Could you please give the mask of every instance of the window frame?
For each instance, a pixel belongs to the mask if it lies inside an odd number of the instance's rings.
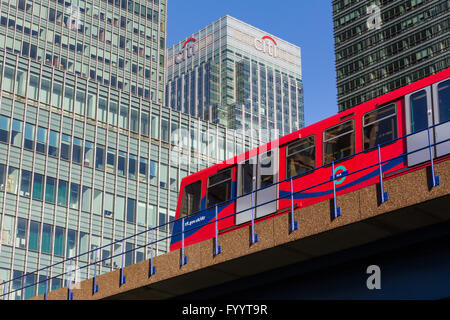
[[[210,188],[225,182],[230,182],[231,184],[233,177],[233,167],[229,167],[219,171],[214,174],[210,175],[207,180],[206,199],[205,204],[206,208],[210,208],[209,203],[209,192]],[[211,178],[220,174],[222,174],[227,171],[231,171],[230,173],[230,177],[227,179],[215,183],[211,185],[210,182]],[[230,198],[219,203],[230,201],[232,198],[232,183],[231,185],[231,189]]]
[[[185,186],[184,185],[183,191],[181,195],[180,211],[179,218],[190,216],[194,213],[198,213],[197,214],[202,210],[201,205],[201,201],[202,195],[201,197],[202,192],[203,182],[200,178],[200,180],[195,181]],[[189,213],[185,214],[182,213],[184,197],[186,193],[186,188],[196,183],[200,183],[200,193],[199,206],[199,210],[193,212],[189,212],[189,210],[186,211]]]
[[[355,124],[356,122],[354,118],[350,118],[331,126],[324,129],[322,133],[322,165],[324,166],[331,165],[333,161],[326,163],[325,158],[326,154],[325,149],[325,143],[331,140],[334,140],[348,134],[353,134],[354,136],[352,147],[353,147],[353,151],[350,155],[334,160],[335,163],[351,156],[355,154],[356,150],[356,128]],[[325,135],[327,130],[337,127],[351,121],[352,125],[352,131],[337,135],[331,139],[325,139]]]
[[[374,151],[370,149],[372,149],[377,146],[376,145],[368,148],[366,150],[365,145],[365,128],[392,117],[395,117],[395,123],[394,136],[395,134],[394,140],[398,138],[398,113],[397,102],[395,101],[393,102],[387,103],[377,107],[363,114],[361,121],[362,131],[362,136],[361,134],[362,140],[362,150],[363,152]],[[365,117],[371,113],[373,113],[378,110],[391,106],[392,105],[394,105],[394,110],[395,110],[394,114],[387,116],[377,120],[375,120],[370,123],[366,125],[365,122]],[[394,142],[396,141],[392,141],[388,143],[386,143],[382,146],[385,146]]]
[[[293,176],[289,176],[288,173],[288,158],[305,150],[307,150],[311,148],[314,148],[314,168],[298,175],[299,176],[303,176],[303,175],[312,173],[317,167],[317,139],[316,134],[312,134],[305,137],[300,137],[286,144],[285,148],[285,179],[289,179],[292,177],[296,177],[297,175]],[[309,138],[312,137],[313,139],[313,146],[310,146],[302,149],[294,153],[290,154],[289,153],[289,147],[293,145]]]

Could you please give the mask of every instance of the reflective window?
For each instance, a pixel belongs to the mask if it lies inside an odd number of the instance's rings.
[[[10,118],[0,115],[0,142],[10,143],[9,142],[9,126]]]
[[[354,153],[354,143],[355,141],[354,124],[353,120],[349,120],[327,129],[324,132],[323,152],[324,154],[324,164],[330,163],[337,160],[348,156]]]
[[[116,219],[124,221],[125,203],[125,198],[121,196],[116,196],[115,201],[116,199],[115,209],[116,207],[115,217]]]
[[[113,125],[117,126],[118,114],[118,103],[115,101],[111,101],[110,99],[109,110],[108,119],[108,123]]]
[[[56,187],[56,179],[48,176],[46,178],[45,198],[45,200],[46,202],[55,203]]]
[[[139,132],[139,110],[135,108],[131,108],[130,123],[130,130],[134,132]]]
[[[118,156],[118,174],[124,176],[126,175],[126,162],[127,156],[126,152],[119,151]]]
[[[160,163],[160,187],[165,188],[169,187],[168,186],[168,166],[164,164]]]
[[[441,82],[438,86],[438,92],[439,114],[439,119],[440,123],[446,122],[446,121],[450,120],[450,80],[446,80],[448,81]]]
[[[79,205],[80,191],[80,187],[78,184],[72,183],[71,182],[70,193],[70,208],[74,209],[78,209]]]
[[[57,202],[59,206],[65,206],[67,205],[68,191],[68,182],[67,182],[63,180],[59,180],[58,183],[58,202]]]
[[[144,182],[148,181],[147,180],[147,165],[148,167],[147,159],[142,157],[140,157],[139,170],[139,181]]]
[[[30,76],[29,84],[28,89],[28,98],[35,100],[37,100],[38,96],[39,88],[39,76],[35,74],[31,73]]]
[[[25,248],[26,246],[26,242],[27,224],[27,220],[22,218],[18,218],[17,221],[16,235],[16,239],[15,246],[21,248]]]
[[[181,202],[180,213],[180,217],[186,216],[196,212],[200,210],[201,200],[201,193],[202,181],[197,181],[188,185],[184,188]]]
[[[427,94],[425,90],[420,91],[415,93],[410,96],[411,123],[411,134],[425,129],[428,127],[427,100]]]
[[[231,199],[231,179],[232,169],[227,169],[209,177],[208,180],[207,201],[206,205],[208,208],[216,204],[221,203],[227,200]]]
[[[9,167],[8,170],[8,174],[6,182],[6,191],[9,193],[17,194],[18,184],[19,169],[13,167]]]
[[[69,229],[67,233],[67,246],[66,255],[69,259],[69,257],[74,257],[76,254],[76,245],[77,235],[77,231],[70,229]]]
[[[91,196],[91,188],[84,186],[83,185],[82,192],[82,201],[81,210],[86,212],[90,212]]]
[[[149,134],[149,115],[147,111],[142,111],[141,114],[141,134],[148,136]]]
[[[30,196],[31,188],[31,172],[24,170],[22,170],[21,177],[20,193],[18,193],[22,196],[28,197]],[[0,177],[0,181],[1,183],[1,179]],[[1,171],[1,167],[0,169]]]
[[[47,224],[43,224],[42,236],[41,243],[41,252],[50,254],[51,252],[52,238],[53,228],[51,225]]]
[[[107,103],[107,99],[103,97],[99,97],[99,103],[97,111],[97,120],[104,122],[106,122]]]
[[[34,173],[33,190],[33,199],[38,200],[42,200],[43,196],[43,187],[44,179],[43,175],[36,173]]]
[[[64,109],[69,111],[73,111],[74,94],[73,83],[71,87],[69,84],[66,84],[64,90],[64,100],[63,107]]]
[[[50,130],[49,139],[49,145],[48,152],[49,156],[57,157],[58,156],[59,148],[59,132],[53,131],[55,130]]]
[[[108,147],[107,157],[106,162],[106,171],[110,173],[114,173],[115,171],[115,166],[116,150],[110,147]]]
[[[82,140],[78,138],[74,137],[73,140],[72,159],[73,162],[77,163],[81,163],[82,145]]]
[[[105,193],[104,210],[105,217],[106,216],[112,216],[114,211],[114,195],[109,193]]]
[[[64,250],[64,240],[65,232],[64,228],[60,227],[56,226],[58,227],[55,227],[54,249],[54,255],[59,256],[63,256]]]
[[[397,138],[397,125],[396,108],[395,104],[390,104],[376,109],[365,114],[363,118],[363,132],[364,130],[363,144],[364,150],[369,149],[376,146],[393,140]]]
[[[21,121],[14,119],[13,120],[12,124],[11,139],[11,143],[16,146],[20,147],[22,144],[22,121]],[[2,134],[1,123],[0,126],[0,141],[2,141]],[[0,124],[1,122],[1,115],[0,117]]]
[[[36,147],[36,151],[42,153],[46,153],[47,147],[47,129],[42,127],[38,126],[37,131]]]
[[[94,190],[94,196],[93,203],[93,207],[92,209],[93,213],[100,215],[102,214],[102,210],[103,194],[101,190],[95,189]]]
[[[92,142],[86,141],[85,140],[84,153],[84,166],[91,167],[92,167],[93,161],[94,145]]]
[[[25,127],[24,147],[25,148],[30,150],[34,150],[34,140],[35,130],[35,126],[29,123],[27,123],[26,122]]]
[[[137,162],[137,158],[135,155],[129,154],[129,167],[128,165],[129,171],[128,169],[129,174],[129,178],[134,179],[136,179],[136,174]]]
[[[315,168],[315,136],[310,136],[308,137],[291,142],[287,147],[286,152],[287,152],[286,161],[286,176],[287,178],[299,175]]]
[[[127,201],[127,222],[134,223],[136,220],[136,200],[134,199],[128,198]]]
[[[50,94],[51,80],[45,77],[42,77],[41,80],[40,100],[40,101],[47,104],[50,104]]]
[[[128,129],[128,106],[123,104],[121,104],[120,109],[119,126],[124,129]]]
[[[53,83],[52,96],[52,105],[57,107],[59,108],[61,107],[62,99],[62,93],[63,87],[61,83],[57,81],[54,81]]]
[[[70,158],[71,142],[71,138],[69,135],[63,134],[62,133],[61,140],[61,156],[60,154],[61,159],[70,161],[71,157]]]
[[[104,146],[100,145],[97,145],[96,148],[96,155],[95,168],[100,170],[104,170],[104,153],[105,151]]]
[[[38,251],[39,249],[40,226],[40,224],[39,222],[31,221],[30,222],[29,238],[28,249],[31,250]]]

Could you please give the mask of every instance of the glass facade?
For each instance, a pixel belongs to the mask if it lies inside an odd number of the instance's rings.
[[[166,96],[166,105],[175,110],[217,123],[236,130],[240,130],[262,141],[268,141],[304,127],[303,85],[302,81],[300,48],[275,37],[268,38],[266,33],[232,17],[227,15],[168,49]],[[268,133],[272,130],[278,130],[277,134],[271,137]]]
[[[96,1],[74,1],[70,4],[81,9],[81,29],[70,29],[72,23],[66,19],[67,1],[5,1],[1,3],[0,45],[0,292],[11,290],[44,278],[46,274],[35,274],[10,282],[7,288],[2,287],[3,282],[96,248],[174,219],[178,197],[179,183],[183,177],[259,145],[260,141],[219,124],[205,121],[162,105],[164,73],[165,19],[166,1]],[[55,277],[49,286],[52,290],[63,286],[67,279],[57,276],[67,270],[65,263],[49,269],[49,277]],[[12,293],[6,298],[13,299],[28,298],[44,291],[41,285]],[[165,253],[169,247],[168,228],[156,234],[157,239],[164,239],[154,249],[153,255]],[[150,257],[150,249],[127,254],[126,263],[130,264]],[[106,260],[97,268],[97,272],[104,273],[121,266],[114,258]],[[149,242],[148,236],[126,242],[126,249],[135,248]],[[98,255],[97,259],[110,257],[122,249],[106,246]],[[79,268],[94,260],[94,256],[84,256],[73,261]],[[92,277],[94,270],[93,266],[80,270],[80,281]],[[148,39],[150,58],[146,57]],[[134,62],[138,74],[142,71],[142,77],[136,76]]]
[[[445,0],[377,0],[368,2],[356,0],[334,0],[333,5],[333,12],[337,81],[339,111],[345,110],[445,69],[450,66],[449,15],[449,1]]]

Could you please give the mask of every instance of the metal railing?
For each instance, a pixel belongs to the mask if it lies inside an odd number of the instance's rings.
[[[33,288],[30,297],[34,296],[37,289],[39,294],[44,294],[44,299],[48,298],[50,280],[68,277],[64,282],[68,282],[68,292],[67,299],[73,299],[73,273],[86,268],[89,277],[89,267],[93,267],[93,283],[92,294],[97,293],[100,289],[97,283],[97,266],[101,263],[110,262],[117,258],[121,257],[120,276],[120,285],[126,284],[126,277],[124,273],[125,257],[129,254],[143,248],[150,248],[149,271],[149,277],[155,274],[157,269],[154,263],[154,249],[156,244],[172,237],[181,236],[181,252],[180,267],[188,263],[185,253],[185,234],[203,227],[209,224],[214,224],[215,230],[213,255],[221,254],[221,247],[219,243],[219,237],[218,222],[247,211],[251,210],[251,221],[245,222],[250,225],[251,231],[250,245],[259,241],[258,236],[255,232],[255,210],[259,207],[283,199],[290,199],[290,206],[283,208],[281,214],[290,213],[289,226],[290,233],[299,228],[298,222],[294,220],[294,196],[329,183],[333,184],[333,210],[331,218],[335,219],[341,215],[341,211],[337,204],[337,194],[336,181],[345,176],[349,176],[378,166],[378,174],[380,186],[380,193],[378,197],[378,203],[380,204],[388,200],[388,193],[384,191],[383,182],[383,164],[398,159],[400,163],[405,160],[407,155],[428,149],[430,160],[431,170],[431,179],[428,184],[430,189],[440,184],[439,176],[434,175],[433,147],[437,145],[450,141],[450,138],[438,142],[431,143],[430,129],[450,122],[448,119],[447,121],[430,126],[422,130],[377,145],[369,149],[356,153],[288,178],[252,191],[248,193],[214,205],[180,218],[143,231],[74,256],[48,266],[1,283],[0,299],[7,298],[15,293],[23,299],[27,288]],[[428,135],[428,145],[382,161],[381,156],[382,147],[426,130]],[[334,165],[361,154],[377,150],[378,154],[378,162],[351,172],[347,171],[336,174]],[[293,187],[293,181],[301,177],[327,167],[331,167],[332,173],[329,179],[294,192]],[[259,191],[289,181],[290,190],[287,194],[263,203],[255,204],[254,194]],[[219,208],[234,202],[238,199],[249,195],[251,199],[251,206],[218,219]],[[185,229],[185,220],[213,209],[216,216],[210,221]],[[148,233],[150,238],[150,242],[135,247],[129,250],[125,250],[125,241],[141,236]],[[181,232],[157,239],[155,239],[156,232],[166,231],[168,227],[181,220]],[[99,259],[98,253],[111,247],[111,255],[105,258]],[[59,266],[68,270],[56,275],[49,276],[51,272]],[[122,253],[113,254],[114,245],[121,243]],[[38,279],[30,284],[26,280],[29,275],[33,275]],[[86,263],[79,267],[73,267],[74,262]],[[45,272],[45,279],[40,281],[38,276]],[[14,283],[19,282],[23,285],[15,287]],[[45,288],[39,290],[41,284]],[[88,257],[94,256],[94,261]],[[64,267],[69,263],[69,268]],[[81,258],[87,255],[87,259]]]

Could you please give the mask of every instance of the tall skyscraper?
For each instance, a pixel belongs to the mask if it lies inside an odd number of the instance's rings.
[[[450,67],[449,8],[449,2],[445,0],[379,0],[369,1],[333,0],[333,12],[337,81],[339,111],[343,111],[415,81]]]
[[[222,124],[232,129],[243,130],[264,141],[272,139],[266,133],[276,128],[280,136],[299,129],[304,126],[303,90],[301,68],[301,48],[227,15],[209,25],[169,48],[167,56],[167,67],[166,104],[175,110],[217,123]]]
[[[1,1],[0,25],[0,293],[14,291],[5,298],[13,299],[28,298],[44,292],[46,284],[34,285],[37,280],[46,279],[45,271],[23,275],[105,245],[96,258],[106,260],[97,266],[97,273],[105,273],[121,266],[121,257],[108,258],[122,252],[122,243],[108,244],[172,220],[175,214],[179,182],[182,177],[257,145],[258,141],[249,139],[221,125],[206,122],[163,106],[166,23],[166,0],[141,1],[38,1]],[[49,291],[65,284],[67,276],[59,276],[68,269],[68,263],[62,263],[49,269]],[[126,265],[150,258],[150,247],[126,253]],[[159,254],[168,251],[168,227],[157,232],[158,243],[153,254]],[[128,239],[124,244],[127,251],[150,242],[147,233],[140,237]],[[85,255],[72,260],[73,265],[81,268],[95,259],[94,255]],[[79,270],[80,281],[94,275],[94,266]],[[14,280],[3,285],[3,281]]]

